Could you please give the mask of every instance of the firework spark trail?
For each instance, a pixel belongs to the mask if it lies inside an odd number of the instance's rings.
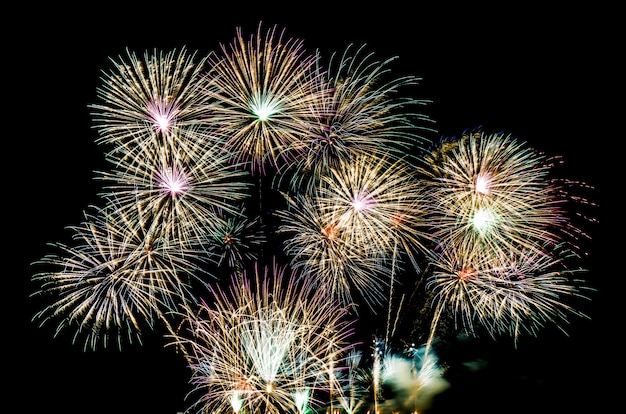
[[[485,311],[477,313],[480,324],[487,327],[492,336],[499,334],[508,334],[516,339],[522,332],[536,336],[539,330],[549,323],[555,325],[564,332],[571,316],[587,317],[584,313],[577,310],[566,299],[576,298],[587,300],[592,289],[585,284],[581,274],[587,271],[580,268],[570,269],[566,263],[571,258],[576,258],[567,250],[551,257],[540,254],[534,251],[521,252],[518,256],[512,258],[508,266],[496,270],[490,288],[492,293],[481,298],[476,307]]]
[[[424,133],[431,130],[427,126],[430,121],[427,116],[415,111],[415,107],[425,105],[429,101],[398,97],[398,91],[418,84],[421,79],[413,76],[389,78],[394,57],[381,61],[374,59],[374,53],[366,51],[365,45],[356,49],[350,44],[341,55],[334,53],[329,60],[328,68],[318,66],[319,77],[327,79],[322,85],[327,89],[319,98],[318,123],[305,137],[302,146],[306,148],[301,157],[287,166],[288,172],[277,176],[280,181],[289,180],[289,188],[298,192],[312,193],[323,175],[327,175],[330,169],[349,162],[358,155],[401,158],[417,153],[417,149],[422,148],[426,141]],[[276,186],[283,187],[284,183],[280,182]],[[320,55],[318,62],[323,61]]]
[[[126,55],[110,60],[114,67],[107,72],[103,71],[101,79],[103,83],[96,89],[100,103],[89,105],[93,121],[93,126],[99,134],[97,144],[112,146],[111,152],[117,151],[119,146],[141,146],[161,135],[175,132],[177,128],[197,125],[199,120],[205,118],[210,108],[207,96],[198,90],[206,58],[197,56],[197,52],[190,52],[184,48],[167,52],[155,50],[151,52],[146,51],[141,59],[133,52],[126,50]]]
[[[50,245],[60,253],[47,255],[34,264],[54,269],[37,273],[32,279],[42,287],[33,294],[56,298],[33,318],[45,323],[58,318],[57,334],[62,330],[76,328],[74,340],[85,335],[85,347],[97,348],[100,341],[107,348],[110,337],[116,337],[117,344],[120,349],[125,339],[132,343],[135,339],[141,340],[141,330],[144,325],[153,329],[156,319],[168,324],[166,314],[187,302],[195,302],[195,298],[189,287],[188,279],[205,274],[202,257],[192,250],[171,249],[159,232],[163,230],[157,226],[142,227],[140,218],[121,214],[119,209],[102,209],[94,207],[94,212],[84,212],[85,220],[80,225],[69,227],[73,232],[73,246],[57,243]],[[139,210],[135,215],[142,215]]]
[[[380,413],[378,404],[381,398],[383,369],[383,360],[385,353],[389,351],[386,347],[387,344],[380,340],[376,339],[374,341],[372,372],[372,384],[374,409],[374,413]]]
[[[252,412],[280,412],[284,410],[302,410],[302,401],[296,401],[296,397],[301,398],[304,392],[311,392],[310,405],[322,404],[314,395],[328,390],[327,367],[340,359],[352,346],[348,340],[352,334],[351,321],[345,308],[340,307],[320,289],[314,289],[310,280],[274,262],[273,269],[256,264],[251,279],[246,272],[232,278],[228,291],[215,286],[212,290],[214,302],[201,305],[200,312],[186,316],[190,337],[180,336],[173,342],[186,345],[192,362],[194,391],[200,395],[191,407],[201,412],[227,410],[234,393],[245,401],[246,409]]]
[[[426,347],[416,348],[412,345],[399,353],[385,353],[382,363],[381,379],[384,385],[393,390],[392,397],[384,400],[379,406],[382,412],[388,412],[409,411],[413,413],[421,412],[431,406],[433,397],[450,386],[443,376],[444,370],[439,364],[438,357],[432,352],[427,352]]]
[[[334,375],[336,395],[337,404],[348,414],[353,414],[359,411],[366,404],[366,400],[368,389],[367,373],[361,364],[362,358],[362,352],[353,348],[348,353],[344,362],[344,369],[336,370]]]
[[[229,162],[229,154],[222,151],[220,147],[212,144],[210,138],[200,134],[195,126],[179,130],[177,135],[171,134],[165,141],[159,142],[155,140],[136,146],[134,151],[125,151],[122,160],[110,154],[107,158],[114,167],[109,171],[97,172],[96,179],[103,183],[104,190],[103,195],[116,198],[118,208],[131,211],[138,205],[149,217],[148,218],[166,229],[164,236],[169,234],[171,238],[184,244],[183,249],[195,246],[199,248],[212,242],[213,231],[219,224],[219,218],[215,216],[215,207],[235,216],[241,214],[237,207],[237,203],[248,198],[252,183],[247,181],[248,173]]]
[[[291,162],[294,153],[304,151],[299,144],[309,132],[319,116],[318,101],[323,92],[321,75],[315,71],[317,55],[306,52],[303,40],[285,37],[285,30],[278,32],[278,27],[274,26],[266,30],[259,23],[256,34],[247,40],[239,27],[235,39],[228,45],[222,44],[219,52],[212,52],[207,59],[209,70],[204,76],[203,94],[209,101],[210,116],[204,119],[210,127],[217,126],[217,134],[223,138],[236,163],[246,162],[252,174],[264,174],[267,166],[280,170],[281,165]]]
[[[433,402],[433,397],[450,386],[443,376],[445,369],[440,366],[438,357],[424,346],[415,349],[414,343],[397,350],[376,336],[372,341],[370,359],[363,359],[361,351],[353,350],[344,362],[346,368],[336,376],[340,391],[339,404],[347,413],[364,411],[369,404],[369,412],[419,412],[430,407]]]

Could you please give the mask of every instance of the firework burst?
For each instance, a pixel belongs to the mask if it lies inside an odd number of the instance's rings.
[[[316,289],[325,289],[330,296],[335,298],[344,305],[353,305],[357,302],[352,292],[358,292],[358,296],[364,299],[370,307],[375,308],[383,302],[385,289],[388,285],[388,273],[377,256],[365,252],[356,245],[348,242],[349,230],[331,216],[323,213],[319,200],[303,195],[298,195],[293,198],[287,196],[288,208],[274,212],[281,222],[276,232],[284,237],[284,250],[290,259],[293,267],[302,271],[303,274],[315,275]]]
[[[206,59],[198,57],[196,52],[190,52],[184,48],[167,52],[155,50],[150,53],[146,51],[141,59],[133,52],[126,50],[126,55],[110,60],[114,68],[102,74],[102,84],[96,89],[100,103],[90,105],[94,127],[98,132],[99,136],[96,142],[113,146],[113,152],[120,146],[145,145],[146,142],[173,131],[182,126],[196,125],[198,120],[205,117],[210,106],[205,95],[198,92],[199,83]]]
[[[51,245],[59,253],[47,255],[34,264],[45,266],[45,270],[36,274],[32,279],[42,287],[33,294],[54,298],[52,303],[36,314],[35,319],[46,323],[54,319],[59,319],[56,331],[75,329],[74,340],[85,336],[85,348],[97,348],[100,341],[107,348],[111,339],[115,339],[119,348],[126,339],[130,342],[141,339],[142,327],[153,328],[156,320],[167,321],[166,314],[185,303],[195,301],[189,282],[191,278],[204,274],[203,257],[193,250],[169,249],[169,238],[162,237],[162,227],[150,225],[144,227],[138,224],[145,223],[137,217],[142,213],[136,211],[134,216],[123,214],[119,208],[102,209],[94,207],[94,212],[84,212],[85,220],[80,225],[69,227],[73,232],[73,247],[59,242]]]
[[[216,218],[215,227],[213,233],[213,246],[210,250],[218,255],[217,266],[226,266],[233,271],[239,272],[249,264],[259,258],[259,249],[266,240],[265,235],[260,227],[260,221],[258,217],[250,217],[246,214],[246,210],[245,206],[241,205],[236,214],[229,213],[220,208],[213,207],[214,214]]]
[[[327,371],[330,364],[336,362],[350,347],[347,341],[352,332],[349,315],[321,290],[315,289],[309,280],[275,263],[272,269],[255,264],[253,277],[249,278],[246,272],[233,277],[228,290],[213,289],[214,303],[202,304],[199,312],[186,317],[191,338],[176,337],[175,343],[187,347],[192,363],[194,391],[200,394],[193,406],[200,412],[228,410],[235,395],[247,412],[303,411],[303,397],[310,394],[309,405],[322,404],[315,399],[315,394],[328,389]]]
[[[575,240],[585,233],[573,226],[566,208],[571,197],[563,181],[552,177],[552,164],[546,157],[508,134],[465,133],[459,140],[445,143],[426,160],[429,170],[426,174],[430,198],[428,220],[438,245],[428,255],[433,271],[426,285],[435,292],[434,306],[436,310],[431,331],[431,341],[443,310],[451,310],[458,325],[473,333],[473,325],[480,325],[492,335],[507,333],[517,339],[521,332],[532,334],[549,322],[561,327],[571,315],[580,314],[567,304],[567,298],[585,297],[585,288],[575,276],[582,271],[570,265],[578,256]]]
[[[316,195],[322,213],[347,232],[346,241],[357,248],[380,257],[394,257],[400,245],[411,257],[424,248],[423,242],[429,239],[429,235],[423,231],[425,208],[424,192],[411,166],[402,159],[362,155],[341,164],[338,168],[331,169],[330,174],[323,177]]]
[[[545,251],[548,255],[551,247],[562,245],[565,235],[574,233],[583,234],[578,230],[572,231],[566,207],[568,199],[563,195],[567,193],[561,182],[551,177],[552,165],[546,157],[510,135],[477,133],[465,134],[460,140],[442,145],[439,151],[426,159],[428,167],[426,172],[431,201],[428,218],[433,236],[442,242],[480,244],[485,253],[500,257],[506,262],[514,249]]]
[[[316,55],[307,53],[302,40],[285,37],[285,33],[274,26],[265,31],[259,23],[255,36],[245,39],[242,30],[238,28],[236,37],[230,45],[222,45],[219,52],[211,53],[208,58],[209,71],[204,78],[204,96],[210,100],[210,116],[205,119],[208,124],[217,127],[217,131],[237,162],[248,162],[252,173],[263,173],[266,165],[274,167],[290,162],[293,153],[304,150],[299,144],[317,122],[319,96],[323,92],[320,75],[315,72]]]
[[[312,196],[298,195],[289,199],[288,209],[275,213],[282,221],[279,232],[287,235],[285,249],[295,267],[301,267],[318,276],[320,284],[324,285],[345,304],[354,300],[351,290],[355,289],[373,311],[381,304],[387,287],[393,287],[394,277],[407,259],[419,270],[416,257],[424,247],[422,242],[429,237],[420,229],[423,212],[422,190],[410,166],[403,159],[393,160],[362,155],[331,169],[328,176],[321,177],[322,181]]]
[[[453,313],[455,322],[467,332],[475,334],[475,325],[484,328],[494,337],[501,334],[508,334],[516,339],[523,333],[534,335],[549,322],[563,329],[571,316],[586,316],[570,305],[573,298],[588,299],[589,290],[578,275],[585,271],[579,268],[569,270],[568,261],[573,258],[566,250],[557,255],[549,256],[534,250],[515,249],[510,255],[508,263],[503,263],[501,259],[484,252],[479,246],[447,246],[433,260],[433,270],[426,285],[436,294],[433,303],[435,311],[433,326],[437,324],[442,314],[448,309]]]

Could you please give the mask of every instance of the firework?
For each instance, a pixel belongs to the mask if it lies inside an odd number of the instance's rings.
[[[315,72],[316,55],[307,53],[302,40],[286,37],[284,30],[279,32],[276,26],[265,31],[259,23],[256,34],[246,40],[241,29],[237,29],[237,35],[230,45],[222,45],[219,52],[211,53],[208,58],[209,71],[204,78],[204,96],[210,99],[210,116],[205,119],[209,125],[218,127],[217,131],[237,162],[248,162],[251,173],[263,173],[266,165],[274,167],[290,162],[293,153],[303,150],[299,144],[312,128],[318,116],[318,100],[322,92],[320,75]]]
[[[386,347],[387,343],[375,338],[373,342],[374,342],[372,370],[372,385],[374,409],[374,413],[379,413],[379,402],[381,398],[383,374],[383,359],[385,354],[389,351]]]
[[[99,137],[95,142],[114,146],[112,152],[126,146],[144,145],[146,142],[185,126],[196,125],[198,120],[204,118],[210,107],[204,94],[198,92],[199,84],[206,59],[197,56],[197,52],[190,52],[183,48],[166,52],[155,50],[150,53],[146,51],[141,59],[133,52],[126,50],[126,55],[110,60],[114,67],[110,71],[102,73],[102,84],[96,89],[100,103],[90,105],[94,128],[98,131]]]
[[[265,241],[265,234],[261,231],[259,218],[249,217],[246,213],[246,208],[242,204],[236,214],[226,212],[221,208],[213,207],[214,215],[216,219],[216,225],[212,232],[213,238],[213,243],[211,251],[218,255],[217,265],[220,266],[224,265],[237,272],[241,271],[246,265],[259,258],[259,250]]]
[[[164,236],[169,234],[172,239],[183,243],[185,248],[210,244],[213,239],[219,236],[215,233],[222,219],[215,215],[216,208],[235,216],[243,214],[237,208],[237,203],[249,197],[250,182],[246,180],[248,173],[237,166],[229,163],[229,154],[221,150],[219,146],[213,144],[210,138],[201,134],[196,127],[179,128],[178,134],[170,134],[169,139],[162,141],[151,141],[146,145],[137,146],[134,152],[128,152],[122,159],[110,154],[107,159],[114,167],[109,171],[99,172],[96,178],[104,183],[105,197],[115,197],[118,208],[130,211],[140,208],[144,213],[145,219],[153,221],[164,228]]]
[[[568,298],[585,297],[585,288],[575,276],[582,271],[571,264],[579,257],[574,240],[585,233],[573,226],[566,208],[570,200],[569,188],[552,176],[552,163],[546,157],[510,135],[475,132],[465,134],[457,141],[446,142],[426,160],[428,168],[426,181],[430,197],[428,220],[438,245],[428,255],[433,270],[426,285],[435,293],[434,304],[435,311],[429,343],[432,339],[442,314],[449,309],[456,323],[473,334],[475,324],[484,328],[493,336],[508,333],[517,339],[521,332],[532,334],[549,322],[561,327],[571,315],[581,315],[566,303]]]
[[[331,170],[329,175],[323,177],[316,196],[322,213],[348,232],[346,241],[357,248],[385,257],[395,257],[398,247],[403,248],[411,257],[424,248],[423,242],[429,239],[429,235],[423,231],[423,217],[426,210],[424,192],[411,166],[403,159],[395,160],[391,158],[362,155],[342,164],[337,168]]]
[[[384,386],[391,390],[392,397],[384,400],[379,406],[383,412],[392,412],[405,411],[415,413],[421,412],[431,406],[433,397],[447,388],[450,384],[442,377],[445,371],[440,365],[437,356],[432,352],[428,352],[425,346],[416,348],[413,344],[399,353],[386,352],[382,360],[382,368],[381,379]]]
[[[280,221],[277,233],[284,236],[284,250],[290,259],[292,266],[305,274],[315,275],[316,289],[323,289],[344,305],[353,305],[357,302],[354,293],[355,290],[367,305],[374,309],[383,302],[385,289],[388,285],[388,273],[377,256],[361,249],[347,239],[351,232],[330,215],[324,214],[318,200],[304,195],[298,195],[293,198],[285,196],[289,203],[287,208],[274,212]]]
[[[551,177],[552,165],[546,157],[510,135],[500,134],[487,134],[480,132],[465,135],[457,141],[444,144],[433,156],[427,158],[427,181],[431,200],[428,218],[433,236],[442,242],[480,244],[485,253],[495,255],[507,261],[511,251],[520,248],[527,250],[539,249],[544,250],[562,244],[565,235],[572,232],[566,208],[567,199],[564,195],[568,189],[563,187],[561,182]]]
[[[411,166],[401,159],[393,161],[384,157],[380,159],[364,155],[339,165],[338,169],[331,169],[330,175],[321,177],[322,182],[312,196],[298,195],[289,199],[288,209],[275,213],[283,221],[277,232],[286,234],[285,249],[295,267],[302,267],[308,272],[315,274],[323,285],[344,303],[349,303],[353,298],[351,290],[356,289],[367,305],[373,310],[384,301],[384,293],[387,287],[393,287],[394,278],[405,260],[400,253],[404,252],[416,269],[420,269],[415,258],[423,247],[422,240],[429,237],[420,230],[423,211],[421,188],[412,171]]]
[[[322,84],[327,88],[320,98],[318,124],[305,136],[303,158],[297,159],[289,166],[290,173],[277,176],[281,179],[289,177],[291,188],[311,192],[321,176],[361,155],[401,158],[418,152],[415,148],[421,148],[425,141],[423,133],[431,130],[423,125],[429,124],[429,118],[412,109],[425,105],[429,101],[398,97],[399,90],[417,85],[421,79],[413,76],[396,77],[387,79],[391,70],[391,63],[396,59],[376,60],[373,53],[367,53],[365,45],[356,49],[350,44],[341,55],[334,53],[329,60],[328,68],[318,67],[318,73],[327,80]]]
[[[173,346],[183,353],[191,371],[190,412],[250,414],[306,413],[309,408],[354,414],[371,403],[375,413],[423,410],[431,396],[447,386],[432,347],[435,336],[450,325],[473,335],[535,335],[548,323],[564,331],[571,316],[587,317],[571,302],[588,299],[589,289],[579,277],[580,239],[589,237],[570,216],[571,202],[588,202],[569,191],[571,182],[553,177],[555,161],[508,134],[465,133],[458,139],[443,142],[429,153],[424,150],[431,120],[418,110],[429,101],[398,96],[399,90],[420,85],[420,77],[391,75],[392,58],[381,61],[363,47],[351,45],[325,62],[319,53],[307,53],[302,40],[289,37],[275,25],[267,30],[260,24],[249,38],[238,27],[233,41],[202,58],[184,49],[146,52],[141,57],[130,51],[111,61],[113,68],[102,74],[97,103],[89,106],[99,145],[108,146],[105,158],[111,170],[96,172],[104,205],[84,214],[84,222],[71,227],[73,244],[49,244],[55,251],[34,263],[45,268],[32,277],[39,286],[33,295],[50,300],[32,319],[43,324],[56,324],[56,334],[73,330],[73,341],[84,340],[84,349],[142,341],[144,331],[163,323]],[[362,304],[376,315],[382,304],[388,306],[385,339],[376,339],[370,361],[364,361],[349,339]],[[415,327],[430,323],[426,345],[395,355],[388,338],[395,334],[401,314],[411,317]],[[261,249],[277,240],[289,264],[266,266]],[[275,228],[262,222],[266,189],[285,196],[270,200],[271,212],[280,221]],[[248,211],[254,175],[258,180],[258,217]],[[414,275],[416,290],[396,289]],[[406,304],[421,309],[419,314],[406,315]],[[268,172],[276,175],[263,183]]]
[[[362,365],[362,352],[356,349],[351,349],[347,355],[344,363],[345,369],[337,370],[334,376],[336,382],[335,391],[337,404],[348,414],[354,414],[360,411],[367,401],[369,384],[367,382],[368,375],[365,368]]]
[[[442,314],[447,310],[451,311],[456,323],[467,332],[475,333],[475,326],[481,326],[495,338],[498,334],[508,334],[517,339],[521,333],[536,335],[539,329],[550,323],[562,328],[569,320],[570,316],[586,316],[568,303],[575,298],[588,299],[589,289],[577,275],[585,271],[579,268],[569,269],[568,261],[575,259],[567,249],[550,256],[533,249],[529,250],[517,249],[511,252],[507,263],[503,263],[501,259],[483,251],[479,246],[456,245],[443,248],[432,261],[433,271],[426,286],[435,293],[433,327],[437,324]]]
[[[120,348],[125,340],[141,342],[142,327],[153,328],[156,320],[166,321],[166,313],[177,309],[182,303],[195,301],[189,282],[191,278],[203,274],[203,257],[193,250],[170,249],[158,226],[141,226],[142,221],[135,216],[120,214],[121,210],[113,208],[109,210],[93,207],[93,212],[84,212],[85,219],[80,225],[69,227],[73,232],[73,246],[60,243],[51,244],[58,253],[47,255],[34,264],[45,266],[45,270],[34,275],[33,280],[42,287],[33,294],[55,299],[34,317],[43,323],[59,318],[56,332],[75,328],[74,341],[85,335],[85,347],[97,348],[100,341],[107,348],[112,337]]]
[[[233,277],[228,290],[213,289],[214,303],[204,303],[196,314],[187,316],[190,338],[177,338],[175,342],[185,344],[189,351],[193,373],[192,381],[199,396],[193,407],[199,412],[228,410],[234,395],[241,400],[244,411],[277,413],[292,410],[303,411],[303,397],[310,394],[309,405],[321,404],[313,395],[328,388],[326,377],[327,367],[350,347],[347,340],[351,334],[351,322],[345,308],[339,307],[321,290],[312,289],[311,282],[275,262],[272,269],[255,264],[253,277],[249,278],[246,272]]]

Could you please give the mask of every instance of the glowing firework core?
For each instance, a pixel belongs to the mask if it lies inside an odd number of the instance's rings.
[[[187,191],[190,187],[188,178],[185,174],[174,167],[169,168],[165,168],[159,172],[157,176],[157,180],[160,184],[159,187],[163,189],[163,191],[173,196]]]
[[[167,116],[163,114],[159,114],[154,117],[155,119],[155,125],[159,131],[165,131],[169,130],[170,124],[169,120]]]
[[[370,198],[364,195],[358,195],[353,199],[352,204],[352,206],[356,212],[360,212],[366,210],[372,203]]]
[[[228,245],[232,245],[234,242],[234,237],[232,234],[228,233],[229,234],[225,234],[223,238],[224,243]]]
[[[492,210],[482,207],[475,212],[475,213],[472,219],[472,224],[477,231],[482,234],[486,233],[493,226],[495,222],[495,216]]]
[[[252,112],[262,121],[269,119],[272,115],[278,112],[279,108],[278,104],[267,97],[265,96],[254,99],[251,105]]]
[[[323,229],[323,233],[326,237],[327,239],[332,241],[337,239],[338,233],[337,229],[336,229],[335,225],[330,225]]]
[[[177,111],[172,106],[165,103],[164,100],[158,100],[158,102],[151,102],[148,106],[148,110],[150,114],[150,118],[154,124],[154,128],[158,131],[164,132],[168,132],[173,124],[175,119],[177,115]]]
[[[460,280],[465,281],[470,280],[474,278],[476,274],[476,271],[472,268],[463,268],[465,269],[461,269],[458,273],[458,276]]]
[[[474,187],[475,191],[481,194],[488,195],[491,191],[491,185],[492,181],[490,176],[484,174],[480,174],[475,178]]]

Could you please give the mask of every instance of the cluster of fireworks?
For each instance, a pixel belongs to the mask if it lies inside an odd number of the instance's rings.
[[[102,186],[101,205],[89,207],[81,224],[71,227],[73,242],[50,244],[55,251],[35,263],[44,269],[34,275],[36,293],[50,301],[34,318],[42,323],[57,321],[57,332],[70,330],[89,349],[142,341],[142,332],[162,323],[170,343],[184,354],[192,371],[189,411],[234,413],[327,411],[342,412],[417,411],[428,405],[428,397],[447,386],[432,343],[445,330],[504,335],[536,334],[545,324],[565,325],[571,315],[583,316],[567,298],[588,298],[580,264],[580,241],[587,236],[571,211],[588,200],[572,192],[577,184],[554,176],[555,161],[508,134],[470,131],[452,139],[432,142],[433,122],[419,110],[429,102],[400,96],[399,91],[420,83],[414,76],[392,77],[390,69],[393,59],[379,61],[363,47],[350,46],[326,60],[320,53],[307,53],[301,40],[287,37],[275,27],[265,30],[260,23],[255,34],[247,38],[240,29],[232,42],[203,57],[185,50],[147,52],[141,57],[130,51],[112,62],[113,70],[103,73],[97,104],[90,105],[98,143],[105,151],[109,170],[95,172]],[[383,316],[384,324],[365,358],[355,334],[356,323],[365,312]],[[403,398],[393,406],[380,388],[385,384]],[[417,341],[396,334],[407,322]],[[391,346],[397,339],[422,346]]]

